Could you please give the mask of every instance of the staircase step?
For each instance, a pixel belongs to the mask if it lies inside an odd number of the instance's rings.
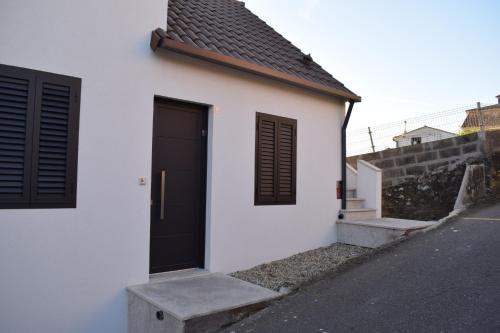
[[[354,208],[356,209],[351,209],[341,210],[340,213],[344,214],[344,219],[342,220],[349,221],[358,220],[375,219],[376,217],[376,209],[366,208]]]
[[[394,241],[409,234],[414,231],[426,228],[437,222],[428,222],[412,220],[408,220],[385,218],[380,219],[375,219],[356,221],[337,221],[337,241],[341,243],[366,247],[375,248]]]
[[[347,195],[347,199],[352,198],[356,198],[357,191],[355,190],[357,189],[347,189],[346,193]]]
[[[365,199],[359,198],[347,198],[347,209],[359,209],[364,207],[364,203]]]

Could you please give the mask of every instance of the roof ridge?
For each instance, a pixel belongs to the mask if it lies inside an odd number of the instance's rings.
[[[215,52],[222,55],[228,56],[258,65],[322,85],[338,89],[359,98],[328,72],[318,63],[313,59],[304,62],[307,54],[271,26],[267,22],[247,8],[242,0],[169,0],[166,37],[162,37],[194,47]]]
[[[289,44],[294,48],[300,52],[303,56],[311,56],[311,53],[307,54],[299,47],[297,46],[293,43],[291,41],[269,24],[257,14],[256,14],[251,11],[245,6],[244,6],[247,11],[265,24],[273,31],[278,35],[281,37]],[[320,68],[324,70],[324,68],[318,63],[312,59],[312,63],[316,65]],[[344,86],[344,84],[334,78],[331,74],[327,72],[331,77],[337,81]],[[244,2],[237,0],[233,0],[244,4],[246,4]]]

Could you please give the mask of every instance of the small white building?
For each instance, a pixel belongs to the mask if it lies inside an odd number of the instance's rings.
[[[342,130],[347,104],[362,100],[236,0],[174,0],[122,1],[98,0],[71,1],[1,0],[0,11],[0,332],[127,332],[127,286],[147,282],[152,273],[199,266],[213,272],[231,272],[336,242],[335,221],[342,204],[336,195],[336,182],[342,179]]]
[[[456,134],[428,126],[424,126],[413,130],[394,137],[393,139],[396,143],[396,147],[401,147],[413,145],[422,143],[435,141],[450,138],[456,136]]]

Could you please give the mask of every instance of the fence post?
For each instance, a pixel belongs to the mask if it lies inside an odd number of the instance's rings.
[[[480,102],[477,102],[477,116],[479,124],[480,130],[479,137],[482,139],[486,138],[485,137],[485,128],[483,114]]]
[[[372,136],[371,128],[369,127],[368,126],[368,130],[370,138],[372,150],[372,152],[375,152],[375,149]]]

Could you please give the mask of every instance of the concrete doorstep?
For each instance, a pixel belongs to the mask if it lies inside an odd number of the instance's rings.
[[[193,269],[159,275],[152,277],[149,283],[128,288],[128,311],[129,333],[168,333],[215,332],[247,315],[263,308],[271,301],[280,297],[282,295],[271,290],[219,273],[211,273],[198,269]]]

